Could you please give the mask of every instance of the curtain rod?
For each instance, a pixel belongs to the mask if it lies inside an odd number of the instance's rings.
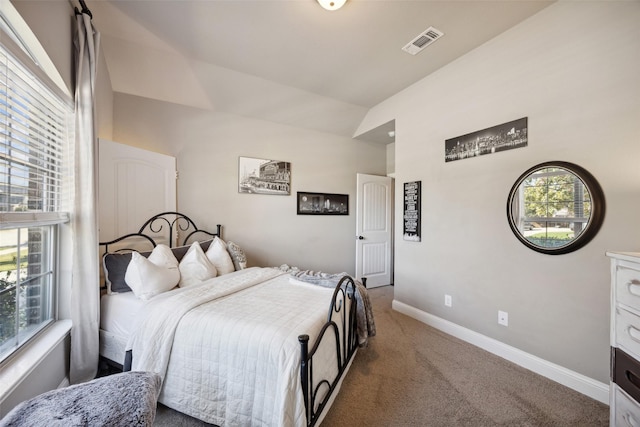
[[[87,14],[91,18],[93,18],[91,11],[89,9],[86,4],[84,0],[79,0],[80,5],[82,6],[82,10],[81,11],[77,8],[79,7],[75,7],[75,14],[77,15],[83,13]]]

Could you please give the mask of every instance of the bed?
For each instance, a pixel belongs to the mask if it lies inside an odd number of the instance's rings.
[[[138,231],[100,244],[103,252],[104,292],[101,299],[100,354],[103,361],[124,370],[151,371],[160,374],[163,381],[159,402],[175,410],[216,425],[311,426],[319,424],[335,398],[356,351],[374,331],[366,326],[373,323],[372,314],[364,309],[368,302],[365,288],[349,276],[296,274],[281,268],[247,267],[243,252],[236,243],[222,240],[220,224],[214,232],[198,229],[191,219],[178,212],[163,212],[147,220]],[[178,264],[180,286],[149,284],[174,279],[173,256]],[[206,256],[218,274],[212,275],[201,255]]]

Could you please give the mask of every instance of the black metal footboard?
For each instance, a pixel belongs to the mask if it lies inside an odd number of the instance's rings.
[[[300,335],[298,338],[301,345],[301,380],[307,419],[307,426],[315,426],[321,414],[339,383],[358,347],[357,320],[356,284],[351,277],[345,276],[340,281],[334,291],[329,309],[327,321],[322,328],[317,338],[309,349],[309,335]],[[314,378],[313,358],[325,336],[331,341],[331,336],[335,336],[335,348],[338,372],[336,378]],[[338,315],[337,319],[333,320],[334,314]],[[328,334],[327,330],[333,332]]]

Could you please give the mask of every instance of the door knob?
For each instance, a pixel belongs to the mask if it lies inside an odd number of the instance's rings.
[[[360,235],[356,237],[358,238],[356,239],[360,240],[364,240],[364,237]]]

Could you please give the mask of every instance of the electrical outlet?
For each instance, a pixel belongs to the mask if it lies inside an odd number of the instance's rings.
[[[451,295],[445,294],[445,306],[450,307],[452,307],[452,299]]]
[[[498,311],[498,323],[501,325],[508,326],[508,313],[504,311]]]

